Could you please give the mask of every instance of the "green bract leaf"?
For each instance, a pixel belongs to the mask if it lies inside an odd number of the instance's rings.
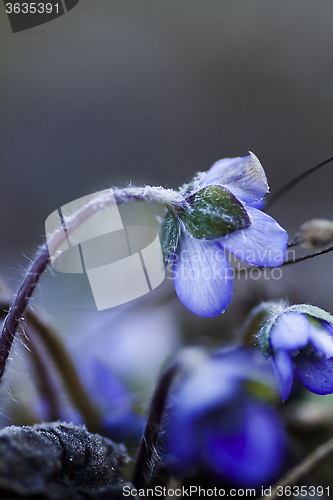
[[[309,304],[297,304],[299,305],[294,305],[289,307],[287,310],[290,311],[299,312],[305,314],[310,318],[312,317],[318,320],[323,320],[333,325],[333,316],[327,312],[320,308]]]
[[[214,185],[203,188],[191,196],[187,200],[192,208],[190,211],[185,211],[180,215],[187,229],[195,238],[208,240],[223,237],[237,230],[249,227],[250,221],[246,211],[236,197],[223,187]]]
[[[163,258],[165,266],[169,263],[170,258],[172,254],[176,249],[178,244],[180,230],[179,226],[179,222],[176,216],[172,212],[168,211],[162,223],[161,227],[160,236],[160,240]]]
[[[259,337],[260,347],[265,358],[268,358],[272,356],[273,352],[270,341],[271,330],[277,319],[279,317],[274,315],[266,321],[266,322],[261,328],[259,332]]]

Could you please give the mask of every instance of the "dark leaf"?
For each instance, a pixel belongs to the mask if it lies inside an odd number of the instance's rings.
[[[160,240],[162,250],[163,258],[165,266],[168,264],[171,256],[176,249],[178,244],[180,230],[179,226],[179,222],[176,216],[172,212],[168,211],[161,225]]]
[[[250,220],[247,213],[237,198],[226,189],[220,186],[207,186],[187,199],[193,210],[184,212],[180,215],[187,229],[195,238],[208,240],[223,237],[237,230],[247,228],[250,224]]]

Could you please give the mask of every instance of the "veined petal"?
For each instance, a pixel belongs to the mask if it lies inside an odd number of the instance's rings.
[[[317,352],[307,353],[306,350],[301,352],[293,359],[295,367],[295,373],[304,386],[313,393],[321,395],[333,393],[333,359],[327,359],[323,356],[319,356]]]
[[[202,317],[211,317],[222,314],[231,301],[233,286],[232,280],[233,278],[231,266],[224,251],[217,241],[211,242],[197,239],[187,235],[183,235],[177,250],[176,257],[173,267],[173,276],[176,293],[181,301],[189,310]]]
[[[235,231],[219,241],[224,248],[240,259],[251,264],[272,267],[280,266],[285,260],[288,241],[288,237],[287,233],[273,218],[257,209],[247,206],[246,210],[251,220],[251,225],[246,229]]]
[[[264,208],[267,202],[268,201],[264,199],[260,199],[259,201],[252,203],[248,204],[252,207],[261,210]]]
[[[305,315],[295,312],[285,312],[279,316],[273,327],[272,327],[270,340],[272,347],[276,350],[280,349],[292,351],[305,347],[310,342],[310,328],[311,326],[309,321]]]
[[[224,186],[233,194],[242,201],[249,203],[253,203],[263,198],[269,189],[266,176],[263,168],[258,158],[252,152],[250,155],[245,157],[229,158],[221,159],[214,164],[200,182],[201,186],[205,186],[209,184],[218,184]]]
[[[283,350],[278,350],[275,354],[273,358],[273,367],[281,396],[283,402],[288,398],[291,389],[293,378],[293,367],[292,360],[288,352]]]

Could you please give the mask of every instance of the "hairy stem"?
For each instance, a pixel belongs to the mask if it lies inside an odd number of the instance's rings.
[[[66,227],[68,233],[72,232],[85,221],[95,214],[104,209],[117,203],[122,204],[138,201],[153,202],[162,204],[169,208],[174,207],[184,207],[186,203],[182,194],[172,189],[165,189],[161,187],[150,186],[140,187],[134,187],[130,186],[125,188],[117,188],[106,190],[96,194],[92,199],[76,212],[65,219]],[[65,240],[65,235],[63,229],[61,228],[52,234],[48,239],[48,246],[50,255],[56,255],[56,251]]]
[[[34,261],[33,261],[15,298],[4,321],[0,341],[0,382],[1,382],[6,364],[15,335],[29,300],[32,295],[39,280],[46,268],[49,262],[49,255],[47,246],[45,243],[39,250]]]
[[[132,481],[135,487],[139,489],[145,487],[151,476],[156,455],[156,444],[158,440],[162,419],[164,414],[168,396],[172,384],[179,372],[181,367],[180,362],[175,362],[164,372],[157,384],[151,403],[146,426],[139,450],[135,467]]]
[[[35,346],[34,338],[37,334],[47,349],[49,354],[62,378],[71,400],[83,418],[88,430],[94,433],[101,433],[100,417],[82,383],[73,361],[61,339],[53,327],[45,322],[34,312],[28,309],[25,313],[26,326],[22,325],[22,328],[28,338],[28,345],[31,341],[33,350]],[[8,303],[0,303],[0,319],[3,312],[8,308]],[[45,372],[43,378],[43,382],[47,382],[49,377]],[[45,365],[44,360],[40,359],[38,365],[39,370],[41,361]],[[51,396],[51,400],[54,400],[55,395],[51,393],[48,391]],[[44,366],[44,372],[47,371],[47,366]]]
[[[62,228],[54,232],[48,239],[48,243],[41,246],[25,277],[23,282],[9,310],[4,322],[0,339],[0,384],[13,341],[23,314],[39,280],[50,262],[50,255],[56,255],[57,250],[65,240],[65,234]],[[130,186],[122,189],[111,189],[105,192],[99,193],[86,205],[71,216],[66,219],[66,227],[68,232],[72,231],[94,214],[108,206],[114,204],[114,200],[118,203],[126,203],[136,201],[143,201],[161,203],[168,207],[184,205],[184,199],[182,194],[171,189],[165,189],[161,187],[132,187]]]
[[[291,470],[284,476],[274,485],[272,489],[272,493],[267,497],[266,495],[259,500],[263,500],[267,498],[273,500],[277,498],[282,495],[278,495],[279,491],[278,487],[292,486],[298,483],[302,478],[306,476],[312,471],[316,468],[326,459],[333,453],[333,436],[325,443],[319,447],[315,450],[309,455],[300,463]]]

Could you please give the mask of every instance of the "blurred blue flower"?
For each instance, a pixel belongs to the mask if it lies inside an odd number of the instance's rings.
[[[134,411],[135,403],[133,395],[123,381],[107,366],[95,357],[88,361],[81,358],[77,366],[81,380],[92,402],[100,415],[101,434],[117,442],[123,442],[131,445],[138,442],[142,435],[146,420],[146,418],[138,414]],[[60,418],[66,421],[71,421],[76,425],[81,425],[85,423],[79,412],[68,402],[62,402]]]
[[[140,416],[134,412],[134,401],[133,396],[121,380],[107,367],[95,359],[94,365],[94,369],[90,379],[89,388],[90,396],[100,411],[104,435],[117,442],[133,443],[141,437],[145,423],[145,418]]]
[[[268,313],[268,319],[261,328],[259,335],[260,344],[264,355],[272,359],[273,366],[283,402],[287,399],[291,390],[294,372],[306,388],[312,392],[320,395],[333,393],[333,316],[319,308],[311,305],[296,305],[288,307],[286,303],[269,302],[259,306],[261,310],[266,309]]]
[[[261,200],[269,190],[265,173],[257,157],[251,153],[248,157],[228,158],[220,160],[214,164],[208,172],[198,174],[193,182],[183,188],[183,192],[192,208],[188,211],[168,213],[164,223],[161,241],[163,246],[163,237],[175,247],[172,258],[173,264],[173,276],[176,293],[183,304],[191,311],[200,316],[211,317],[222,314],[231,301],[233,290],[233,272],[225,251],[229,252],[244,262],[260,266],[275,267],[281,265],[285,260],[288,238],[286,231],[272,218],[260,210],[264,204]]]
[[[256,357],[244,350],[230,350],[222,354],[209,358],[185,377],[179,384],[174,397],[174,404],[169,413],[168,440],[169,458],[174,475],[188,476],[202,469],[211,474],[216,475],[230,482],[253,487],[265,484],[278,474],[284,461],[285,437],[281,424],[274,410],[264,398],[255,397],[254,394],[269,393],[274,386],[274,376],[267,368],[257,361]]]

